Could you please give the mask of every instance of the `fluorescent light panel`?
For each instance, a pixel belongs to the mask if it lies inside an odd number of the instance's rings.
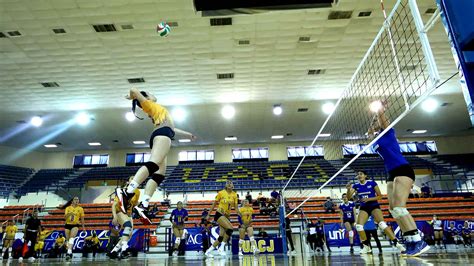
[[[142,145],[140,144],[144,144],[147,142],[143,141],[133,141],[133,144]]]
[[[91,142],[87,144],[90,146],[101,146],[101,143],[99,142]]]
[[[275,135],[270,138],[274,139],[282,139],[285,137],[282,135]]]
[[[423,134],[427,132],[427,130],[415,130],[411,133],[416,134]]]
[[[49,148],[56,148],[59,147],[55,144],[45,144],[44,147]]]
[[[322,137],[329,137],[332,135],[328,133],[322,133],[317,136]]]
[[[192,141],[189,139],[179,139],[179,142],[182,143],[188,143]]]
[[[228,141],[236,141],[237,139],[237,137],[231,136],[227,137],[225,137],[225,140]]]

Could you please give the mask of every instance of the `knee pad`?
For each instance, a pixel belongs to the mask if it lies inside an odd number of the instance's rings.
[[[364,229],[363,225],[357,224],[355,224],[355,227],[357,231],[364,231]]]
[[[72,246],[74,243],[74,238],[70,238],[68,241],[68,244]]]
[[[175,240],[175,244],[178,245],[180,244],[181,240],[181,238],[177,237]]]
[[[253,236],[249,238],[251,242],[255,241],[255,238]]]
[[[217,239],[217,240],[220,244],[223,240],[223,236],[219,236]]]
[[[245,241],[243,239],[239,239],[239,245],[242,245]]]
[[[409,215],[409,214],[408,210],[404,207],[394,207],[393,209],[389,210],[393,218],[398,219],[404,216]]]
[[[157,170],[158,172],[159,166],[157,164],[151,161],[149,161],[144,164],[144,165],[147,169],[149,173],[149,175],[150,175],[156,172]]]
[[[227,228],[226,233],[228,235],[229,239],[233,233],[233,229],[228,229]]]
[[[349,237],[352,237],[350,238],[354,237],[354,232],[352,230],[348,232]]]
[[[154,173],[153,173],[151,177],[152,180],[156,182],[158,186],[162,183],[165,178],[165,176],[160,174]]]
[[[132,225],[130,221],[128,221],[124,223],[123,226],[124,227],[123,231],[123,235],[126,236],[130,236],[132,229]]]
[[[378,223],[378,225],[381,230],[385,230],[388,226],[384,221],[382,221]]]

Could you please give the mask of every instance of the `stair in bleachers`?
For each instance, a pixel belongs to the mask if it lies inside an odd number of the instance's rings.
[[[53,190],[58,187],[57,183],[64,178],[72,174],[77,170],[70,168],[68,169],[44,169],[40,170],[18,190],[18,195],[25,195],[30,192],[35,192],[49,190]]]

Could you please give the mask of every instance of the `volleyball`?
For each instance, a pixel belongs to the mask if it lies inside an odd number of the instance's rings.
[[[170,31],[170,26],[164,22],[162,22],[158,24],[157,29],[158,34],[162,37],[167,37],[169,34],[171,30]]]

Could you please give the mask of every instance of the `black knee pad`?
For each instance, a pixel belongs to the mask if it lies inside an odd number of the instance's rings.
[[[159,166],[157,164],[151,161],[149,161],[144,164],[144,165],[147,169],[149,173],[149,175],[150,175],[156,172],[157,170],[158,172]]]
[[[233,229],[228,229],[227,228],[226,233],[229,237],[230,238],[233,233]]]
[[[165,178],[165,176],[160,174],[154,173],[153,175],[152,173],[151,179],[156,182],[158,186],[162,183]]]
[[[219,236],[217,239],[218,242],[222,242],[223,240],[223,236]]]

